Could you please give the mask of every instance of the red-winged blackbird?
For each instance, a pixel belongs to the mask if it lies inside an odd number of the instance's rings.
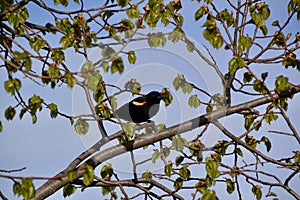
[[[152,91],[144,96],[138,97],[120,107],[120,108],[116,110],[116,117],[129,121],[136,123],[146,122],[155,115],[156,115],[159,110],[159,104],[163,97],[163,94],[156,91]]]

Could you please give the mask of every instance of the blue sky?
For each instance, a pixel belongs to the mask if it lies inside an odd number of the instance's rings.
[[[0,119],[5,127],[0,135],[0,169],[15,169],[26,167],[24,171],[12,175],[51,177],[67,166],[70,162],[90,145],[99,138],[99,133],[92,127],[87,136],[79,137],[67,119],[60,117],[54,120],[50,119],[48,110],[44,109],[38,116],[38,123],[32,126],[30,115],[25,115],[22,121],[16,118],[8,123],[1,114]],[[126,70],[123,75],[104,76],[105,81],[114,84],[123,84],[127,77],[134,76],[144,85],[143,93],[154,89],[158,90],[168,85],[175,98],[174,104],[166,108],[161,104],[162,112],[154,119],[158,123],[165,122],[167,126],[172,125],[179,121],[184,121],[205,111],[203,109],[197,110],[190,109],[186,103],[188,96],[176,91],[172,88],[172,78],[178,72],[184,73],[186,78],[206,89],[213,91],[218,90],[220,86],[210,83],[215,79],[210,71],[203,71],[207,66],[202,62],[195,61],[186,54],[178,55],[177,47],[180,51],[181,46],[175,47],[171,45],[163,49],[148,49],[144,43],[139,47],[134,46],[137,50],[138,62],[132,66],[126,65]],[[41,95],[48,103],[57,102],[60,110],[69,114],[85,111],[80,109],[87,105],[83,102],[77,100],[83,97],[63,85],[54,90],[47,87],[41,87],[22,77],[22,94],[27,98],[36,93]],[[199,7],[197,2],[184,3],[183,14],[186,18],[184,27],[189,37],[199,44],[208,44],[201,39],[202,31],[200,27],[203,22],[194,22],[193,13]],[[68,199],[77,200],[89,198],[101,198],[101,193],[99,189],[90,189],[82,193],[78,191]],[[297,130],[300,130],[300,124],[296,123],[300,99],[297,95],[290,104],[288,113]],[[277,1],[275,5],[271,5],[271,17],[285,19],[287,15],[282,10],[286,10],[286,1]],[[227,64],[230,57],[230,53],[221,50],[212,52],[223,73],[227,68]],[[67,64],[75,70],[79,69],[84,61],[81,57],[75,55],[72,51],[67,51]],[[263,68],[259,66],[254,68],[254,72],[269,72],[269,79],[282,73],[282,66],[269,66]],[[0,190],[11,199],[17,198],[12,194],[12,181],[0,178]],[[17,104],[0,86],[0,95],[1,101],[0,108],[2,112],[7,106]],[[286,148],[275,148],[270,152],[276,157],[280,157],[282,152],[299,149],[299,144],[291,140]],[[235,127],[235,124],[242,124],[243,120],[238,117],[231,117],[222,122],[231,127],[233,132],[240,134],[244,129]],[[32,15],[32,21],[46,21],[50,18],[44,13],[36,12],[38,7],[31,7]],[[299,72],[294,69],[284,69],[284,73],[288,74],[291,82],[297,84],[300,77]],[[205,137],[208,144],[223,138],[219,134],[213,135],[216,130],[212,128],[209,135]],[[272,135],[272,143],[274,147],[282,147],[282,136]],[[108,162],[115,163],[117,169],[123,170],[120,166],[121,157]],[[285,123],[280,123],[271,129],[278,129],[284,131],[286,127]],[[118,99],[120,105],[132,97],[127,95]],[[53,195],[48,199],[62,199],[61,191]],[[288,30],[295,33],[299,25],[292,21],[293,25]],[[235,104],[246,100],[238,96],[232,100]],[[1,67],[0,72],[0,80],[6,80],[6,75]],[[118,128],[109,124],[107,129],[112,132]],[[260,133],[265,133],[270,128],[266,124]],[[299,179],[290,184],[300,184]],[[36,185],[40,185],[41,181],[35,181]],[[191,132],[183,135],[188,137]],[[144,155],[139,150],[138,155]],[[157,73],[159,67],[162,72]],[[124,176],[128,176],[125,169]],[[140,71],[147,70],[146,74]],[[192,173],[198,173],[196,169]],[[266,1],[271,3],[275,1]],[[249,198],[253,197],[251,193]]]

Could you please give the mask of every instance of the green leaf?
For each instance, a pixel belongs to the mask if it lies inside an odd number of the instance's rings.
[[[177,190],[181,188],[182,188],[183,184],[183,179],[179,177],[175,180],[173,187],[176,191]]]
[[[6,91],[7,92],[13,95],[15,94],[15,91],[19,91],[21,87],[21,81],[18,79],[11,79],[4,82],[4,87]]]
[[[185,180],[189,179],[191,175],[191,173],[187,166],[185,164],[179,171],[180,176]]]
[[[38,110],[41,111],[42,109],[42,105],[44,101],[44,100],[39,97],[40,96],[35,95],[31,97],[28,101],[28,106],[32,114],[35,114]]]
[[[234,192],[235,188],[234,181],[233,183],[230,179],[226,179],[226,189],[229,194],[232,194],[230,193]]]
[[[69,0],[54,0],[54,4],[57,5],[61,4],[62,5],[66,7],[68,6],[69,2]]]
[[[240,156],[243,157],[243,153],[241,149],[239,148],[237,148],[233,151],[236,153]]]
[[[35,196],[35,188],[33,184],[32,179],[28,178],[23,178],[22,181],[22,196],[23,196],[25,200],[33,199]]]
[[[276,32],[274,38],[271,43],[270,46],[276,45],[278,47],[285,47],[286,45],[286,39],[283,33],[280,33]]]
[[[93,72],[94,72],[94,66],[92,62],[91,61],[87,61],[86,63],[82,65],[81,70],[81,74],[85,77],[86,77]]]
[[[76,171],[74,170],[70,170],[72,171],[68,171],[67,176],[69,181],[72,182],[76,179]]]
[[[56,104],[52,103],[50,104],[48,104],[48,108],[50,109],[50,114],[51,118],[56,118],[58,114],[58,109]]]
[[[211,4],[213,0],[205,0],[203,1],[207,4]]]
[[[175,165],[178,166],[183,162],[184,158],[183,156],[177,156],[175,159]]]
[[[254,195],[255,197],[256,195],[256,199],[259,200],[261,199],[262,195],[261,187],[259,186],[253,186],[252,188],[252,192]]]
[[[208,28],[203,31],[203,35],[206,40],[209,41],[212,46],[217,49],[221,48],[223,46],[224,42],[220,33],[219,34],[219,29],[216,27],[212,27],[214,28]]]
[[[35,113],[31,113],[32,122],[34,125],[37,121],[37,117]]]
[[[86,79],[86,82],[89,89],[90,89],[94,92],[97,92],[100,88],[100,92],[102,88],[103,90],[102,81],[102,76],[97,72],[93,72],[95,73],[91,73]]]
[[[183,39],[184,35],[185,34],[181,31],[177,29],[174,29],[168,36],[168,40],[173,41],[171,42],[176,43],[182,39]]]
[[[256,148],[257,144],[259,141],[257,140],[252,136],[247,135],[245,138],[245,142],[253,148]]]
[[[276,79],[275,84],[275,89],[278,94],[282,91],[286,90],[291,88],[291,84],[290,86],[288,79],[289,81],[288,77],[285,77],[281,75],[282,76],[278,76]]]
[[[245,72],[243,76],[243,82],[246,83],[250,82],[253,78],[253,75],[249,72]]]
[[[210,157],[206,158],[206,171],[209,178],[213,180],[214,179],[219,177],[220,176],[220,172],[218,170],[218,162]]]
[[[269,124],[271,124],[272,121],[276,121],[278,119],[278,115],[274,114],[273,111],[271,111],[266,115],[264,116],[264,120]]]
[[[62,37],[61,38],[59,42],[62,46],[62,47],[64,50],[70,47],[74,44],[74,36],[70,35],[66,35]]]
[[[163,98],[162,99],[165,104],[166,107],[170,105],[171,104],[173,100],[173,96],[172,95],[167,88],[164,88],[161,93],[163,96]]]
[[[131,138],[133,137],[135,133],[135,129],[132,123],[131,122],[127,122],[127,123],[122,124],[122,127],[126,134]]]
[[[198,192],[202,193],[200,194],[205,194],[208,188],[205,182],[204,181],[200,181],[196,183],[195,186]]]
[[[57,81],[60,77],[61,79],[61,74],[60,70],[56,67],[54,66],[50,66],[48,70],[48,73],[49,77],[53,78],[50,80],[55,81],[55,80]]]
[[[130,20],[126,18],[123,18],[120,23],[121,30],[120,28],[119,31],[127,31],[125,34],[131,34],[131,32],[127,30],[131,30],[135,28],[135,27],[134,23]],[[130,35],[126,35],[128,36]]]
[[[113,169],[111,165],[112,164],[107,164],[103,166],[100,172],[100,174],[102,178],[102,179],[106,179],[110,180],[110,179],[113,174]]]
[[[215,152],[221,155],[225,155],[227,147],[228,147],[227,142],[223,140],[220,140],[219,142],[215,144],[213,148],[214,152]]]
[[[207,8],[206,6],[203,6],[201,7],[195,12],[194,17],[195,21],[198,21],[200,19],[206,14]]]
[[[201,102],[199,98],[198,98],[196,94],[195,94],[191,96],[190,97],[188,101],[188,104],[190,107],[197,108],[200,106]]]
[[[56,64],[61,64],[65,59],[64,51],[63,51],[59,49],[55,49],[52,51],[51,58]]]
[[[256,118],[256,116],[249,114],[245,115],[244,116],[244,120],[245,118],[244,125],[245,129],[248,130],[249,130],[253,123],[255,118]]]
[[[142,88],[140,83],[139,82],[138,83],[136,79],[132,78],[131,80],[125,83],[124,88],[134,93],[140,93],[141,89]]]
[[[171,177],[172,169],[173,171],[172,162],[170,162],[166,165],[165,165],[164,169],[164,173],[170,178]]]
[[[126,9],[126,13],[129,18],[129,19],[138,18],[140,14],[140,12],[138,8],[138,5],[136,4],[132,4],[130,8]]]
[[[83,119],[79,118],[76,122],[74,126],[76,132],[81,135],[85,135],[88,131],[89,129],[89,125],[87,121]]]
[[[41,48],[45,47],[46,44],[45,41],[38,37],[34,37],[30,39],[29,42],[30,46],[34,51],[39,52]]]
[[[99,80],[98,84],[95,91],[94,90],[93,97],[94,99],[97,103],[102,101],[104,97],[105,91],[102,81],[103,80]]]
[[[250,14],[250,15],[254,23],[257,27],[259,27],[263,26],[263,21],[260,14],[258,13],[254,13],[256,12]]]
[[[85,164],[84,167],[85,171],[83,175],[83,182],[85,186],[88,186],[93,182],[94,178],[94,171],[93,167],[87,164]]]
[[[265,37],[268,33],[268,29],[266,25],[262,25],[260,28],[260,29],[262,32]]]
[[[113,48],[108,46],[108,47],[102,49],[102,54],[103,58],[110,58],[114,53],[115,55],[115,50]]]
[[[109,108],[106,103],[99,103],[101,104],[97,104],[95,107],[96,114],[100,116],[105,119],[109,119],[113,116],[112,115]]]
[[[116,98],[112,97],[111,99],[110,97],[111,108],[112,106],[112,110],[114,113],[117,109],[117,103]]]
[[[117,0],[118,5],[122,7],[124,7],[128,5],[129,1],[130,0]]]
[[[265,87],[263,82],[259,80],[255,80],[253,85],[253,89],[258,92],[262,94],[266,94],[267,92],[266,88]]]
[[[205,194],[202,196],[201,200],[218,200],[218,197],[216,195],[214,190],[207,190]]]
[[[178,90],[178,89],[183,87],[186,82],[186,81],[183,75],[181,74],[177,74],[177,76],[173,81],[173,85],[176,90]]]
[[[246,36],[242,36],[239,38],[238,45],[238,50],[241,52],[243,52],[250,47],[252,43],[252,39],[250,37]]]
[[[270,151],[271,147],[272,146],[270,141],[269,138],[268,138],[264,136],[261,138],[261,143],[262,141],[265,145],[268,153]]]
[[[102,195],[105,196],[109,194],[111,194],[112,199],[117,199],[117,197],[115,193],[116,192],[112,192],[114,191],[116,187],[115,186],[111,186],[109,187],[105,186],[103,187],[102,188]]]
[[[225,20],[228,27],[232,26],[234,23],[234,19],[232,15],[233,15],[231,11],[231,13],[226,9],[220,12],[220,17],[224,20]]]
[[[63,191],[63,197],[65,198],[69,196],[70,196],[76,192],[76,187],[71,184],[68,184],[64,186]]]
[[[228,67],[229,65],[229,70],[230,74],[234,74],[239,68],[242,68],[246,66],[246,64],[243,59],[238,56],[234,56],[229,62]]]
[[[1,120],[0,123],[0,134],[3,130],[3,128]]]
[[[16,113],[16,111],[12,106],[8,106],[10,107],[6,108],[5,113],[5,117],[8,121],[13,119]]]
[[[190,84],[189,83],[185,83],[182,87],[182,92],[186,94],[186,93],[190,94],[192,92],[193,88],[194,87]]]
[[[104,72],[108,72],[109,68],[109,63],[106,61],[104,61],[99,65],[103,68]]]
[[[117,56],[118,57],[115,57],[112,63],[111,68],[111,72],[112,74],[116,72],[119,72],[119,74],[122,74],[124,70],[124,66],[123,59],[121,57]]]
[[[13,189],[13,193],[16,195],[21,196],[23,192],[22,189],[22,185],[18,182],[14,182]]]
[[[128,61],[130,64],[134,64],[135,63],[137,59],[134,51],[129,51],[128,54]]]
[[[300,165],[300,152],[299,151],[295,151],[294,154],[294,160],[297,165]]]
[[[154,154],[153,152],[152,157],[151,159],[154,164],[156,160],[160,158],[161,158],[161,154],[158,150],[154,150]]]
[[[270,10],[268,6],[269,5],[263,5],[260,12],[261,12],[261,15],[263,20],[267,20],[269,18],[270,14]]]
[[[142,174],[142,178],[147,178],[152,179],[152,173],[148,170],[146,171]]]
[[[174,19],[176,20],[177,24],[178,27],[182,27],[184,20],[183,16],[181,14],[177,13],[174,14]]]
[[[172,146],[175,150],[179,151],[184,149],[183,148],[187,145],[188,145],[188,141],[184,138],[183,138],[179,135],[175,135],[175,136],[172,141]]]
[[[66,80],[68,87],[73,88],[75,84],[75,78],[71,73],[65,72],[64,76]]]
[[[279,21],[277,20],[275,21],[273,21],[271,25],[274,26],[279,26]]]

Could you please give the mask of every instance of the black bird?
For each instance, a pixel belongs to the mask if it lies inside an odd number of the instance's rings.
[[[159,104],[163,97],[162,93],[155,91],[153,91],[143,96],[138,97],[127,103],[122,106],[116,110],[115,117],[117,117],[123,119],[127,121],[130,121],[135,123],[148,122],[150,118],[151,118],[158,113],[159,109]]]

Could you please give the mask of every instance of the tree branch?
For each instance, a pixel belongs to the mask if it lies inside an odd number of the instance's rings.
[[[156,133],[145,135],[123,144],[120,144],[104,150],[96,154],[85,162],[85,164],[89,164],[95,168],[96,167],[105,161],[114,157],[125,153],[131,150],[141,148],[145,146],[174,136],[177,134],[181,134],[212,122],[218,127],[229,137],[252,152],[254,152],[267,161],[274,163],[281,166],[292,166],[292,163],[287,163],[278,161],[268,157],[262,154],[262,153],[239,140],[233,135],[225,129],[217,122],[213,122],[225,116],[227,116],[265,104],[277,99],[281,97],[276,93],[273,97],[267,96],[224,109],[211,112],[181,123],[168,128]],[[65,171],[62,172],[57,175],[60,176],[65,175],[59,180],[50,180],[37,189],[35,199],[43,199],[49,196],[54,193],[69,182]],[[76,178],[82,177],[84,172],[82,170],[77,172]],[[295,88],[294,94],[300,92],[300,88]]]

